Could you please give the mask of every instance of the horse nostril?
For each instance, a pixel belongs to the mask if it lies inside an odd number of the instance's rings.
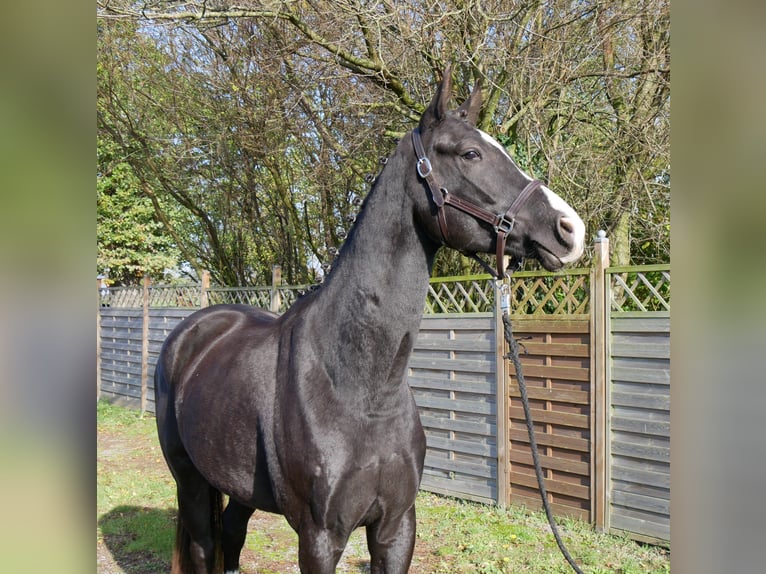
[[[559,220],[559,226],[562,232],[562,235],[571,235],[575,233],[575,226],[574,221],[567,217],[561,217]]]

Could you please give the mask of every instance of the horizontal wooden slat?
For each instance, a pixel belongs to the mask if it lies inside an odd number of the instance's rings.
[[[555,516],[560,516],[573,517],[588,522],[590,514],[588,510],[564,504],[553,502],[550,507]],[[522,505],[530,509],[537,510],[542,508],[542,502],[540,496],[534,497],[512,493],[511,504]]]
[[[538,423],[547,423],[578,428],[589,428],[589,416],[575,413],[566,413],[546,410],[532,409],[531,412],[533,420]],[[525,421],[525,416],[521,406],[516,407],[512,406],[510,409],[510,418],[521,421]]]
[[[477,502],[488,503],[492,504],[496,501],[497,489],[494,481],[486,481],[482,482],[476,481],[462,480],[459,476],[452,479],[445,478],[430,474],[429,469],[425,469],[421,484],[421,488],[430,492],[473,500]]]
[[[116,374],[118,373],[126,379],[138,379],[140,382],[141,370],[141,362],[139,357],[138,361],[113,360],[113,361],[102,362],[102,379],[108,377],[107,373],[112,372]]]
[[[102,325],[109,325],[121,322],[134,321],[141,322],[143,317],[142,309],[115,309],[101,308],[100,313],[100,318]]]
[[[545,478],[544,480],[546,488],[550,493],[556,493],[582,499],[588,499],[590,490],[588,486],[580,485],[558,480]],[[538,490],[537,478],[533,475],[513,471],[512,466],[511,475],[511,485],[517,484]]]
[[[649,435],[669,436],[670,430],[670,422],[658,421],[652,421],[621,417],[612,417],[611,422],[611,429]]]
[[[579,404],[584,405],[589,403],[589,393],[584,391],[578,391],[562,389],[555,389],[539,387],[533,387],[527,386],[527,394],[530,399],[545,400],[564,403]],[[517,385],[513,384],[509,386],[509,396],[516,398],[520,398],[520,392]]]
[[[102,351],[101,354],[102,360],[109,361],[113,360],[120,361],[128,361],[141,360],[141,347],[130,344],[121,344],[118,346],[114,346],[110,343],[108,346],[102,347]]]
[[[670,489],[663,487],[658,487],[639,483],[622,481],[613,479],[611,483],[611,488],[614,492],[618,490],[621,492],[630,493],[657,498],[661,498],[670,499]]]
[[[611,404],[618,406],[626,406],[660,410],[670,410],[670,398],[669,394],[652,394],[626,393],[613,391],[611,394]]]
[[[421,351],[434,350],[490,353],[494,352],[495,346],[494,338],[486,340],[458,339],[459,340],[449,339],[434,339],[424,338],[421,336],[415,342],[413,355]]]
[[[612,381],[621,381],[654,384],[659,384],[670,385],[670,369],[658,363],[656,368],[636,368],[625,362],[620,362],[619,359],[615,359],[611,368],[611,377]]]
[[[560,471],[583,476],[589,476],[590,466],[589,462],[584,462],[549,456],[539,453],[539,459],[542,468]],[[509,451],[509,458],[512,463],[517,463],[532,466],[534,464],[531,453],[528,449],[522,450],[512,447]]]
[[[670,333],[670,319],[669,314],[665,317],[655,317],[647,318],[642,316],[626,317],[615,317],[610,319],[610,328],[612,332],[639,332],[662,333]]]
[[[522,370],[525,378],[534,377],[587,382],[590,380],[590,373],[589,369],[576,367],[545,365],[536,365],[525,363],[522,359]],[[514,366],[510,365],[508,371],[514,378],[516,374]]]
[[[626,468],[620,465],[619,459],[613,463],[611,471],[611,476],[613,480],[619,480],[627,482],[633,482],[648,485],[659,488],[670,488],[670,475],[666,473],[648,471],[643,471],[631,468]]]
[[[465,462],[456,460],[444,459],[433,455],[431,452],[427,451],[424,466],[449,472],[466,475],[485,478],[492,478],[496,477],[496,465],[489,465]]]
[[[492,313],[477,313],[468,315],[448,314],[424,315],[421,321],[420,328],[421,332],[432,330],[451,330],[458,329],[463,331],[478,330],[492,330],[494,318]]]
[[[423,427],[452,431],[471,433],[483,436],[487,436],[494,435],[496,431],[496,426],[492,424],[470,421],[443,418],[431,416],[426,413],[421,413],[421,423]]]
[[[552,343],[532,341],[521,341],[524,346],[523,351],[532,356],[554,356],[576,357],[581,358],[590,356],[590,352],[589,345],[585,344],[571,343]]]
[[[102,388],[102,393],[111,393],[133,398],[140,400],[141,392],[140,384],[137,386],[121,384],[110,381],[106,381]]]
[[[626,442],[613,440],[611,444],[611,452],[613,456],[621,456],[661,462],[670,462],[670,448],[637,443],[635,442]]]
[[[514,334],[518,336],[521,333],[589,333],[590,329],[590,319],[588,315],[584,315],[580,316],[570,315],[565,318],[558,316],[550,316],[546,318],[535,317],[531,319],[529,315],[512,315],[510,317]]]
[[[408,382],[411,388],[416,389],[425,389],[475,393],[494,396],[495,391],[494,384],[489,382],[476,382],[453,380],[447,378],[441,379],[426,377],[408,376]]]
[[[587,439],[556,434],[536,432],[535,437],[537,444],[541,446],[549,446],[571,450],[579,452],[589,452],[591,442]],[[511,441],[525,444],[529,444],[528,431],[525,429],[517,429],[511,428],[509,432]]]
[[[612,357],[619,357],[654,358],[663,359],[670,359],[670,344],[630,342],[632,343],[613,343],[610,347]]]
[[[611,495],[611,503],[614,505],[659,515],[663,515],[669,518],[670,512],[670,502],[669,493],[667,498],[660,498],[647,496],[616,490],[612,490]]]
[[[427,446],[431,449],[437,449],[449,452],[459,452],[471,455],[489,457],[493,458],[497,456],[497,451],[496,446],[485,441],[477,440],[471,441],[441,438],[442,437],[427,436]]]
[[[610,530],[618,535],[622,532],[626,532],[630,534],[637,533],[644,537],[649,537],[664,541],[670,541],[670,526],[669,521],[666,523],[660,523],[638,518],[625,516],[618,514],[612,514],[610,521]]]
[[[430,358],[414,355],[410,359],[408,365],[410,369],[424,369],[446,371],[463,371],[485,373],[493,373],[495,368],[495,361],[483,360],[457,359],[441,358]]]
[[[417,406],[421,408],[431,408],[444,410],[478,414],[495,414],[495,404],[487,401],[472,401],[451,399],[447,398],[431,397],[416,394],[415,399]]]

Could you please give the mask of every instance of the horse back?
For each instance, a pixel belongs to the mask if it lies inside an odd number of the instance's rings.
[[[242,330],[269,326],[277,319],[277,315],[266,310],[242,305],[216,305],[197,311],[182,321],[168,336],[161,350],[159,361],[166,375],[176,374],[193,364],[221,339]]]

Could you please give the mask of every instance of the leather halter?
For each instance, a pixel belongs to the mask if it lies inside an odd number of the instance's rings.
[[[505,272],[503,259],[507,237],[513,230],[518,213],[534,191],[543,185],[542,181],[536,179],[529,182],[505,213],[495,214],[469,201],[455,196],[446,189],[439,187],[434,176],[431,163],[425,153],[420,133],[420,128],[416,128],[411,132],[414,150],[418,160],[416,166],[417,173],[426,183],[431,193],[432,199],[437,208],[437,218],[444,245],[449,245],[449,233],[444,206],[450,205],[480,220],[492,225],[497,235],[496,248],[496,272],[487,265],[474,253],[469,255],[478,261],[498,279],[505,276]]]

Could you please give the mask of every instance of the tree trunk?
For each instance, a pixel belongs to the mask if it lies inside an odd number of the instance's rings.
[[[630,264],[630,240],[631,230],[630,213],[624,210],[620,215],[612,234],[612,237],[610,242],[613,247],[613,251],[611,255],[611,265],[616,266],[626,266]]]

